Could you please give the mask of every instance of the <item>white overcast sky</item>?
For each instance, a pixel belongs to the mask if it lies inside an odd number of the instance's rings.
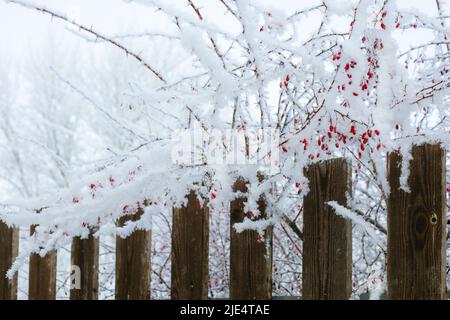
[[[131,32],[139,32],[152,30],[163,31],[167,28],[168,23],[151,9],[138,4],[131,4],[121,0],[36,0],[35,2],[77,18],[82,23],[95,28],[106,34],[117,34]],[[30,53],[44,46],[50,34],[57,35],[57,38],[68,42],[75,41],[76,36],[66,30],[65,24],[54,21],[46,15],[12,4],[7,4],[4,0],[0,0],[0,59],[20,64],[20,60]],[[436,15],[436,7],[435,0],[398,0],[400,6],[412,6],[430,15]],[[316,0],[276,0],[276,8],[311,6],[315,4]],[[187,0],[164,0],[180,6],[186,5]],[[445,12],[450,13],[450,0],[442,0]],[[198,6],[205,6],[209,3],[217,3],[212,0],[197,0]],[[93,50],[92,46],[84,46],[79,50]],[[261,3],[270,4],[270,0],[260,0]]]

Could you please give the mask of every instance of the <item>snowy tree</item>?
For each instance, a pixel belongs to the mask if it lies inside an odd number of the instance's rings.
[[[6,203],[8,210],[0,218],[10,225],[39,225],[34,235],[28,239],[29,249],[20,255],[10,274],[16,271],[32,251],[42,254],[68,244],[74,236],[85,235],[95,226],[97,236],[116,234],[125,237],[138,228],[150,228],[152,216],[170,212],[170,208],[182,204],[190,190],[196,191],[200,201],[207,200],[219,224],[235,195],[231,190],[235,180],[242,176],[249,184],[247,211],[252,213],[243,223],[232,226],[240,230],[250,228],[262,233],[267,226],[275,225],[285,235],[279,244],[279,255],[301,265],[302,260],[282,251],[290,246],[301,253],[301,248],[295,244],[301,236],[302,197],[310,191],[302,170],[314,162],[337,157],[347,157],[353,161],[354,193],[347,208],[335,207],[338,212],[354,222],[354,250],[354,294],[378,289],[384,285],[386,222],[386,200],[390,191],[386,179],[386,153],[398,152],[404,155],[402,188],[407,189],[408,163],[411,145],[434,141],[448,148],[448,107],[449,67],[447,18],[439,0],[435,2],[437,15],[430,17],[420,12],[401,8],[395,0],[317,1],[309,7],[280,8],[257,1],[244,0],[194,1],[129,0],[124,3],[137,3],[168,21],[164,33],[145,33],[137,35],[107,35],[34,1],[8,0],[8,2],[41,12],[76,28],[76,32],[87,41],[98,42],[124,54],[134,65],[115,69],[117,76],[85,82],[81,87],[64,79],[59,69],[55,71],[57,79],[95,108],[92,130],[102,127],[99,135],[111,153],[107,160],[97,161],[86,170],[75,171],[68,183],[32,199]],[[176,161],[174,151],[184,151],[183,135],[191,133],[196,137],[193,161],[182,164]],[[236,148],[244,154],[244,163],[212,164],[211,148],[229,156]],[[264,149],[262,136],[254,135],[255,129],[276,132],[277,145],[267,153],[256,152]],[[119,228],[114,222],[123,215],[133,213],[141,206],[147,207],[140,220]],[[155,41],[156,36],[171,45],[160,45],[156,51],[141,53],[133,48],[132,38],[137,38],[151,46],[163,43]],[[270,216],[260,220],[256,202],[262,194],[265,198]],[[230,137],[216,133],[231,130],[245,139],[234,146]],[[280,284],[292,278],[282,270],[275,278]],[[266,168],[275,155],[279,155],[275,171]],[[412,43],[403,44],[398,38],[412,34]],[[299,288],[281,289],[280,293],[294,291]],[[262,171],[266,179],[257,179]]]

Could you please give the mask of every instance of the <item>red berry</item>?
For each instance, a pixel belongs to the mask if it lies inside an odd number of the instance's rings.
[[[264,241],[265,241],[263,236],[259,234],[256,241],[258,242],[256,243],[264,243]]]
[[[332,59],[333,61],[340,60],[341,56],[341,52],[338,52],[332,55]]]

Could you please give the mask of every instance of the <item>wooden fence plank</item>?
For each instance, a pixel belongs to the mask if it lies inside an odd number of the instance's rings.
[[[52,252],[43,257],[42,257],[37,254],[33,253],[30,258],[29,273],[29,300],[56,300],[56,279],[57,257],[57,252]]]
[[[17,273],[12,280],[6,278],[6,273],[11,266],[18,254],[19,234],[18,229],[10,228],[7,225],[0,221],[0,300],[17,300]]]
[[[79,268],[76,272],[79,272],[80,280],[79,282],[80,288],[73,287],[70,291],[70,300],[98,300],[98,289],[99,285],[98,281],[99,261],[99,239],[94,237],[91,232],[88,238],[82,239],[79,237],[73,239],[71,250],[71,261],[72,267]]]
[[[303,299],[349,299],[352,291],[352,226],[350,221],[336,215],[334,211],[326,202],[335,201],[342,205],[346,206],[346,193],[351,193],[351,165],[344,159],[334,159],[314,164],[304,171],[310,183],[310,192],[304,197],[304,236],[303,259]]]
[[[150,299],[150,291],[151,269],[150,259],[151,241],[151,232],[144,230],[136,230],[128,237],[124,239],[120,237],[116,237],[116,281],[115,294],[116,300],[146,300]],[[123,226],[127,220],[137,220],[143,211],[134,215],[126,216],[119,219],[119,225]]]
[[[387,254],[388,294],[388,299],[446,299],[446,274],[445,270],[446,256],[446,223],[445,184],[446,178],[445,151],[438,145],[413,146],[412,153],[413,159],[410,163],[410,173],[408,181],[410,193],[400,190],[401,162],[401,156],[394,152],[389,155],[388,162],[388,177],[391,191],[388,201],[388,250]]]
[[[209,243],[209,210],[206,203],[201,208],[196,195],[192,190],[188,196],[188,200],[187,205],[180,208],[173,208],[172,245],[172,272],[171,299],[208,299],[208,265]]]
[[[53,251],[42,257],[34,252],[30,257],[29,268],[29,285],[28,300],[56,300],[56,281],[57,259],[57,251]],[[34,226],[32,226],[29,233],[34,234]]]
[[[246,214],[244,207],[246,201],[246,197],[240,197],[232,201],[230,205],[230,298],[247,300],[258,299],[272,299],[272,240],[273,232],[272,228],[268,228],[263,236],[264,241],[259,241],[259,236],[257,232],[252,230],[247,230],[237,234],[232,225],[242,222]],[[233,186],[233,191],[247,192],[246,180],[238,179]],[[259,209],[262,218],[266,217],[266,205],[264,199],[260,198],[258,202]]]

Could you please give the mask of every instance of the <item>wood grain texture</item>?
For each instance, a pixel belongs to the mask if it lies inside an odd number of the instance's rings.
[[[94,237],[91,232],[88,238],[84,239],[77,237],[73,239],[71,249],[71,265],[79,267],[80,273],[80,288],[72,288],[70,291],[70,300],[98,300],[98,291],[99,285],[98,281],[99,263],[99,239]]]
[[[247,300],[260,299],[272,299],[272,243],[273,231],[271,227],[266,230],[263,242],[258,241],[258,232],[251,230],[246,230],[238,234],[233,227],[234,223],[239,223],[243,221],[246,214],[244,209],[246,198],[240,197],[232,201],[230,205],[230,299],[237,299]],[[234,183],[233,191],[247,192],[246,181],[240,178]],[[265,200],[262,197],[258,202],[259,210],[263,219],[267,216]]]
[[[391,191],[388,201],[388,250],[387,254],[388,294],[388,299],[446,299],[446,275],[445,271],[446,255],[446,230],[445,180],[445,151],[438,145],[413,146],[412,153],[413,159],[410,163],[410,174],[408,180],[410,193],[400,190],[401,158],[397,153],[391,153],[388,157],[388,177]]]
[[[146,300],[150,299],[150,291],[151,269],[150,259],[151,241],[151,232],[144,230],[136,230],[131,235],[124,239],[118,236],[116,238],[116,269],[115,296],[116,300]],[[133,215],[121,217],[118,222],[119,226],[123,226],[127,220],[133,221],[138,219],[142,213],[142,211]]]
[[[9,228],[7,225],[0,221],[0,300],[17,300],[17,272],[12,279],[7,279],[6,276],[7,271],[8,271],[18,254],[19,235],[18,230],[13,228]]]
[[[37,254],[33,253],[30,258],[29,277],[29,300],[56,300],[56,278],[57,256],[57,252],[52,252],[43,257],[42,257]]]
[[[341,300],[349,299],[352,291],[352,225],[350,221],[338,216],[326,202],[335,201],[344,206],[346,205],[346,193],[351,194],[351,165],[344,159],[334,159],[314,164],[305,170],[305,175],[309,180],[310,192],[304,197],[304,230],[303,259],[303,299]]]
[[[195,192],[189,192],[187,205],[180,208],[173,208],[172,245],[172,272],[171,299],[194,299],[199,300],[208,298],[208,266],[209,244],[209,209],[206,203],[201,208],[197,200]]]
[[[29,269],[29,300],[56,300],[56,282],[57,260],[57,251],[52,251],[43,257],[34,253],[30,256]],[[31,226],[30,231],[31,236],[34,232],[35,226]]]

